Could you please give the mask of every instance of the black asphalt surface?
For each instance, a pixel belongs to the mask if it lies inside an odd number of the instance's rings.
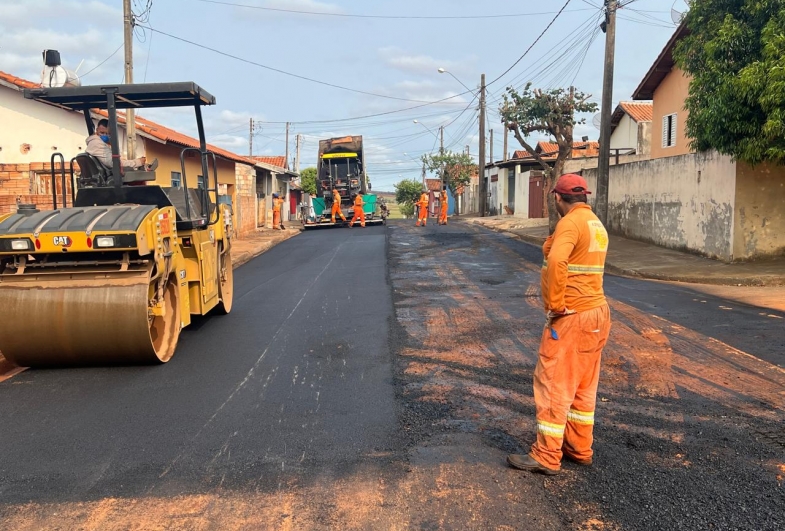
[[[219,484],[225,488],[273,489],[287,477],[330,469],[346,471],[368,455],[388,447],[395,428],[394,397],[387,339],[391,305],[385,274],[385,227],[309,232],[283,243],[236,270],[234,307],[231,315],[201,318],[182,333],[176,355],[164,366],[26,371],[0,385],[0,505],[28,502],[89,500],[110,496],[171,495],[207,491]]]
[[[417,307],[441,308],[448,303],[444,279],[434,276],[434,267],[448,266],[465,277],[467,303],[491,299],[513,318],[497,313],[491,330],[465,340],[508,338],[520,349],[518,322],[541,326],[541,309],[524,304],[525,287],[537,281],[541,254],[538,248],[462,222],[416,229],[410,223],[392,222],[390,226],[310,231],[282,243],[236,270],[234,307],[231,315],[200,318],[182,333],[175,358],[164,366],[26,371],[0,384],[0,530],[5,509],[25,503],[82,502],[114,497],[167,497],[216,491],[272,493],[293,481],[300,485],[360,474],[370,462],[384,483],[405,486],[417,495],[378,506],[393,519],[406,515],[414,529],[780,530],[785,528],[785,492],[767,465],[785,462],[784,414],[746,397],[733,397],[751,408],[741,410],[682,387],[676,399],[601,388],[596,435],[595,465],[589,469],[567,466],[565,473],[548,479],[506,468],[502,457],[508,452],[525,452],[534,432],[515,436],[508,427],[523,419],[533,424],[533,407],[516,408],[512,420],[495,410],[468,417],[473,397],[465,396],[459,401],[425,402],[416,393],[418,377],[406,373],[403,349],[423,347],[407,335],[403,321],[414,318]],[[607,296],[782,367],[785,363],[785,328],[756,308],[695,292],[687,286],[605,276]],[[427,496],[435,475],[412,487],[417,471],[466,466],[490,463],[490,475],[466,478],[466,491],[440,498]],[[485,387],[531,397],[530,368],[501,365],[469,374]],[[450,250],[439,265],[426,258],[438,250]],[[390,529],[392,520],[351,528]],[[690,464],[675,467],[672,456],[683,456]],[[326,523],[308,529],[339,529]],[[474,506],[460,503],[473,495]],[[660,435],[679,432],[679,439]]]

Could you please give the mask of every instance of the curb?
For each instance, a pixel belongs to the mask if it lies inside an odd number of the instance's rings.
[[[614,275],[629,278],[699,284],[756,287],[774,287],[785,286],[785,277],[755,277],[747,278],[677,275],[636,270],[618,266],[606,260],[606,271]],[[512,238],[541,248],[545,240],[538,237],[518,234],[510,231],[484,225],[478,223],[468,222],[473,225],[477,225]]]
[[[302,231],[296,230],[287,230],[282,232],[275,234],[273,238],[264,242],[258,247],[250,251],[245,251],[232,258],[232,262],[233,270],[237,268],[282,242],[299,234]]]

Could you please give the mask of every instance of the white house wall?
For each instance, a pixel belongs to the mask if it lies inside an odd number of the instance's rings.
[[[736,184],[736,164],[728,157],[713,152],[708,154],[691,154],[614,166],[610,168],[609,187],[608,228],[614,233],[672,248],[690,250],[725,260],[733,259],[733,234]],[[584,171],[590,190],[596,190],[597,169]]]
[[[49,162],[53,153],[58,152],[62,153],[67,161],[79,153],[85,152],[87,131],[82,113],[73,112],[32,100],[24,99],[23,94],[16,90],[0,86],[0,163],[19,164],[42,162]],[[137,156],[144,156],[144,140],[137,135]],[[125,132],[122,128],[119,132],[121,144],[121,154],[125,157]],[[22,147],[26,144],[30,146],[27,151]]]
[[[636,149],[638,145],[638,124],[626,114],[624,114],[618,125],[614,130],[611,136],[610,145],[610,149]]]
[[[516,187],[515,194],[515,209],[514,216],[520,218],[528,219],[529,215],[529,186],[530,170],[522,173],[516,173],[515,180]]]

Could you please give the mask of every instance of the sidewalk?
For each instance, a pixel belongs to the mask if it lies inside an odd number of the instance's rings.
[[[236,238],[232,240],[232,257],[233,267],[236,268],[260,254],[265,252],[274,246],[300,233],[300,222],[295,225],[293,224],[285,230],[261,229],[251,234],[245,235],[242,239]]]
[[[610,235],[610,246],[606,262],[606,270],[611,273],[627,276],[652,279],[707,284],[757,286],[785,286],[785,257],[749,262],[727,263],[634,240],[627,239],[616,235]],[[486,227],[490,229],[536,245],[541,246],[548,235],[548,226],[540,224],[548,220],[531,220],[516,218],[509,216],[498,216],[481,218],[464,216],[455,219]]]

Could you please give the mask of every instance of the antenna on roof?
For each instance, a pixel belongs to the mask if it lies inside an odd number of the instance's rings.
[[[682,21],[684,17],[684,13],[676,10],[674,8],[678,0],[676,0],[672,5],[670,12],[671,14],[671,18],[674,24],[679,25]]]

